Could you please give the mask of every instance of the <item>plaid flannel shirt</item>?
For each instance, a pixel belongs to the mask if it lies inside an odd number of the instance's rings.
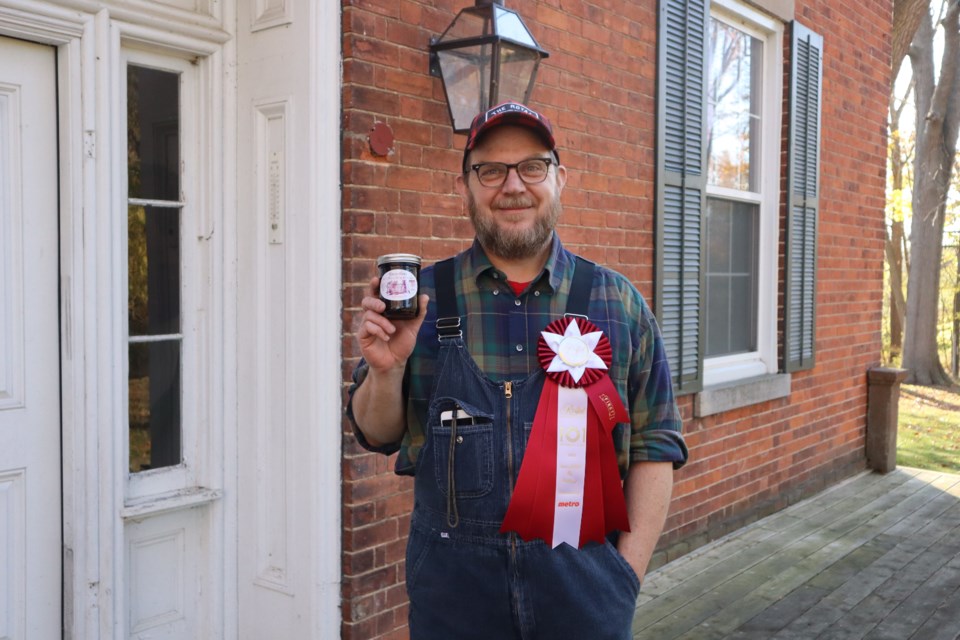
[[[589,320],[605,332],[613,347],[613,360],[609,373],[631,417],[631,425],[618,425],[614,435],[621,475],[625,476],[631,463],[641,461],[672,462],[676,469],[685,464],[688,454],[681,432],[682,424],[673,391],[669,369],[660,332],[652,312],[637,289],[623,275],[598,265],[595,271],[589,307]],[[494,268],[478,242],[456,257],[454,274],[460,314],[466,318],[465,346],[482,372],[493,381],[524,379],[538,368],[537,345],[542,329],[564,315],[576,260],[574,254],[564,249],[555,233],[552,251],[541,276],[530,283],[518,297],[501,272]],[[369,450],[389,454],[400,451],[395,470],[401,475],[413,475],[417,457],[424,444],[429,399],[438,347],[433,266],[421,270],[420,291],[430,296],[428,312],[406,370],[406,432],[402,442],[378,447],[370,446],[357,428],[350,405],[355,390],[367,376],[367,365],[362,360],[354,372],[347,410],[360,445]]]

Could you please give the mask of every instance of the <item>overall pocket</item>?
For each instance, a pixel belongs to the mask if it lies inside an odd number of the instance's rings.
[[[452,487],[457,499],[468,499],[481,497],[488,494],[494,486],[494,452],[495,448],[493,416],[467,403],[450,398],[441,398],[431,407],[429,445],[432,450],[438,487],[443,495],[448,496]]]

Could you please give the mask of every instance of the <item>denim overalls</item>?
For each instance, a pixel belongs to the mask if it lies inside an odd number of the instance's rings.
[[[406,583],[410,601],[409,620],[412,640],[630,640],[631,624],[640,585],[637,575],[609,541],[576,549],[564,544],[552,550],[542,539],[525,542],[515,535],[499,532],[516,481],[544,380],[542,369],[525,379],[501,382],[488,380],[467,352],[458,323],[450,324],[450,299],[456,316],[451,262],[445,267],[437,266],[438,330],[441,336],[433,393],[429,403],[427,440],[416,461],[415,500],[406,558]],[[571,301],[583,299],[571,293]]]

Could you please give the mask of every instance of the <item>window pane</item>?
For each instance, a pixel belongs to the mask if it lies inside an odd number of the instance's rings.
[[[716,198],[707,198],[707,207],[706,356],[710,357],[755,351],[757,347],[757,267],[759,219],[759,206],[752,204],[727,201]]]
[[[176,208],[146,207],[130,205],[128,209],[128,316],[130,336],[180,334],[180,211]]]
[[[720,275],[708,273],[706,286],[707,300],[706,345],[706,357],[728,354],[729,350],[730,323],[731,319],[730,306],[729,278]]]
[[[170,202],[172,206],[144,206],[129,203],[127,225],[128,257],[128,333],[130,337],[128,386],[130,459],[129,466],[131,472],[177,465],[181,462],[181,313],[180,161],[179,148],[180,124],[179,97],[180,77],[178,73],[128,64],[127,84],[128,194],[130,198]],[[151,342],[136,341],[147,336],[164,336]]]
[[[134,472],[180,464],[181,459],[180,414],[180,340],[138,343],[129,345],[129,383],[130,471]]]
[[[754,159],[759,158],[759,130],[761,101],[762,41],[716,19],[711,19],[711,39],[708,90],[708,183],[715,186],[754,192],[758,190],[759,167]]]
[[[134,198],[180,201],[179,114],[179,74],[171,72],[130,65],[127,69],[127,87],[128,189],[129,197]]]

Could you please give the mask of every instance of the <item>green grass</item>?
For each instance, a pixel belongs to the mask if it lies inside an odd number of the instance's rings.
[[[899,408],[897,452],[897,465],[960,474],[960,392],[941,388],[902,385]]]

